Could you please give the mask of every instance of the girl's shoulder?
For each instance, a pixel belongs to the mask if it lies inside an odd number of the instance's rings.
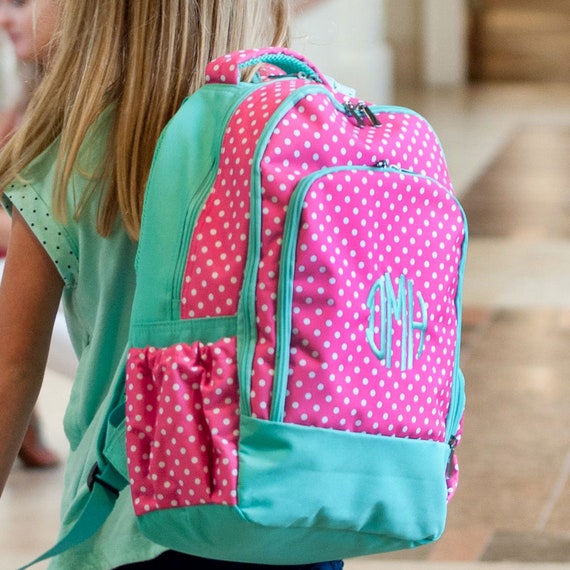
[[[89,129],[81,146],[73,172],[71,184],[76,193],[83,187],[91,185],[96,178],[106,149],[111,127],[112,112],[106,109]],[[61,157],[59,151],[60,140],[58,137],[53,143],[31,161],[21,173],[21,178],[34,185],[48,186],[53,189],[55,176],[61,165]]]

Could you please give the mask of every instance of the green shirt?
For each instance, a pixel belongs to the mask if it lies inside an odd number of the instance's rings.
[[[52,196],[57,148],[54,144],[35,160],[25,172],[25,182],[16,182],[6,189],[3,199],[6,209],[17,208],[56,265],[65,283],[62,301],[71,341],[79,359],[79,363],[64,421],[65,432],[70,444],[70,454],[66,468],[62,508],[62,535],[71,527],[82,509],[88,495],[87,476],[96,460],[96,442],[102,431],[114,394],[118,388],[115,373],[127,343],[129,320],[135,283],[134,262],[136,246],[119,223],[110,237],[104,238],[96,232],[97,195],[91,199],[79,220],[73,218],[74,203],[89,186],[89,180],[78,173],[74,175],[68,197],[68,216],[66,222],[59,221],[52,213]],[[137,529],[129,492],[126,488],[118,500],[113,512],[100,531],[91,539],[54,559],[50,568],[57,569],[107,570],[124,564],[154,558],[165,549],[143,538]],[[98,136],[92,135],[83,148],[80,157],[80,166],[89,168],[102,152],[107,121],[104,117],[101,122],[105,127]]]

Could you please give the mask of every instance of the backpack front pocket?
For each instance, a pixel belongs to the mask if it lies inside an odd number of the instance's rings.
[[[464,234],[462,210],[448,190],[430,178],[386,168],[343,167],[317,173],[299,184],[289,204],[282,249],[278,298],[276,365],[271,420],[375,434],[444,442],[456,362],[459,320],[457,301]]]

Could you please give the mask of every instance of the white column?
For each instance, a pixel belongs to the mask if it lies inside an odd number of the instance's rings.
[[[392,72],[392,56],[390,48],[384,37],[385,11],[384,0],[323,0],[297,14],[293,36],[293,48],[303,53],[317,65],[324,73],[333,77],[339,82],[355,88],[359,97],[379,104],[391,102],[393,85]]]
[[[21,91],[21,83],[18,75],[16,58],[13,51],[11,44],[4,32],[0,32],[0,110],[10,107],[16,103]]]
[[[422,0],[423,10],[423,77],[425,85],[436,86],[460,86],[466,82],[467,74],[467,22],[468,14],[467,0]]]

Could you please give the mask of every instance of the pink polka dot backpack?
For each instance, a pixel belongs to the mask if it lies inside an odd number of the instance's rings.
[[[137,262],[137,283],[126,372],[126,405],[121,407],[100,464],[93,474],[93,491],[106,492],[128,484],[140,529],[147,537],[169,548],[209,558],[268,564],[301,564],[414,547],[437,539],[443,533],[448,502],[457,484],[456,445],[460,439],[464,404],[464,379],[460,369],[461,291],[467,241],[465,216],[453,192],[438,137],[424,119],[409,109],[368,104],[347,94],[300,55],[288,50],[271,48],[233,53],[210,63],[206,86],[187,99],[165,130],[158,144],[147,190]],[[261,65],[253,80],[241,80],[242,70]],[[126,458],[121,420],[126,409]]]

